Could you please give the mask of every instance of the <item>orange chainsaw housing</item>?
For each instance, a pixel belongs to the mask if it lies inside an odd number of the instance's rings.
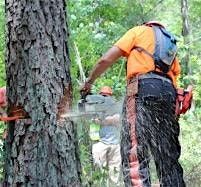
[[[185,114],[191,107],[191,105],[193,97],[193,89],[192,85],[189,85],[185,91],[183,88],[178,88],[177,91],[176,107],[176,112],[175,110],[176,115]]]

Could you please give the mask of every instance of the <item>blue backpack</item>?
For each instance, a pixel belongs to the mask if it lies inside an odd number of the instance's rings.
[[[154,30],[155,36],[155,48],[154,53],[153,55],[143,48],[138,46],[134,46],[136,47],[132,48],[140,52],[143,52],[150,56],[154,59],[155,64],[155,68],[158,68],[163,71],[161,72],[167,73],[170,69],[173,63],[176,56],[177,51],[177,47],[176,43],[177,41],[175,37],[165,29],[162,27],[153,25],[151,26]]]

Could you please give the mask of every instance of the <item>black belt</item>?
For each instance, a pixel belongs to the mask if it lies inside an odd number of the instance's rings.
[[[151,78],[158,79],[169,82],[170,83],[172,83],[171,79],[167,77],[161,75],[153,72],[148,73],[144,74],[138,76],[138,78],[139,80],[144,79],[150,79]]]

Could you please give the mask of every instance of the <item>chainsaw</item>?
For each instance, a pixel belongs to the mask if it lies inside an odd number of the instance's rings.
[[[192,102],[193,98],[193,86],[191,85],[189,85],[186,90],[182,88],[178,88],[177,90],[176,107],[175,112],[178,117],[181,114],[185,114],[191,107]]]
[[[81,95],[81,99],[79,100],[77,104],[76,109],[71,112],[62,115],[60,116],[64,118],[75,119],[79,118],[78,119],[82,118],[87,119],[102,119],[106,117],[107,116],[113,115],[120,112],[120,107],[118,103],[111,97],[107,97],[97,94],[90,94],[88,95]]]

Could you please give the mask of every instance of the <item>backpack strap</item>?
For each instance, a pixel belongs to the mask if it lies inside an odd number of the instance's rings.
[[[145,54],[149,56],[154,60],[154,59],[154,55],[153,55],[143,48],[139,46],[134,46],[131,51],[134,50],[136,50],[141,53],[142,52],[146,53]],[[155,60],[154,63],[155,69],[154,69],[155,71],[157,67],[158,69],[157,63],[156,65]]]
[[[159,27],[159,28],[163,34],[170,38],[171,42],[172,42],[176,44],[177,40],[174,36],[165,29],[161,27]]]
[[[134,46],[131,51],[133,50],[137,50],[139,52],[143,52],[152,58],[153,58],[153,55],[143,48],[139,46]]]

